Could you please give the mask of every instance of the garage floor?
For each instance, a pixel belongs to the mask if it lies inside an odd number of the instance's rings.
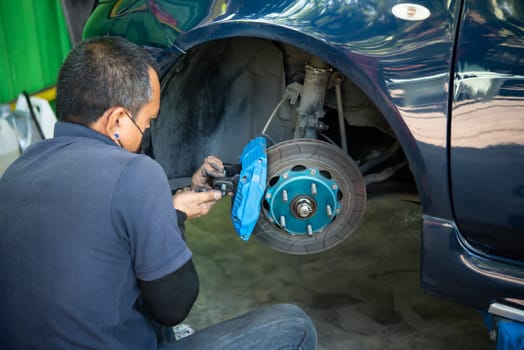
[[[291,256],[274,251],[257,240],[241,241],[233,230],[229,217],[230,199],[222,199],[207,217],[188,222],[186,233],[201,280],[201,293],[186,322],[197,330],[263,305],[285,302],[297,303],[309,314],[317,325],[320,350],[355,349],[433,349],[437,350],[470,349],[480,350],[493,348],[479,313],[470,309],[424,293],[420,289],[419,276],[420,213],[418,205],[394,200],[374,200],[368,202],[366,213],[357,231],[342,244],[324,253],[307,256]]]

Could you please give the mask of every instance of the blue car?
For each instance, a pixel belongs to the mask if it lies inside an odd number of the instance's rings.
[[[355,230],[364,211],[367,197],[392,196],[420,202],[423,213],[422,232],[421,284],[427,292],[446,297],[487,313],[498,331],[500,349],[524,347],[524,2],[520,0],[417,0],[406,4],[397,0],[284,0],[276,1],[208,0],[99,0],[84,29],[84,37],[109,34],[126,37],[149,50],[159,62],[162,91],[161,112],[143,146],[164,168],[173,187],[184,182],[207,154],[214,154],[231,164],[238,163],[244,146],[261,134],[267,142],[267,182],[253,234],[273,248],[289,254],[309,254],[324,251],[340,243]]]

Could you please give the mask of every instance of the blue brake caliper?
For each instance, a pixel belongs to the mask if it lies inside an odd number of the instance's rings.
[[[235,192],[231,214],[233,225],[238,234],[243,241],[249,239],[259,217],[261,206],[261,202],[266,188],[267,168],[266,141],[264,137],[257,137],[249,142],[244,149],[241,156],[241,163],[242,169],[239,176],[237,187]]]

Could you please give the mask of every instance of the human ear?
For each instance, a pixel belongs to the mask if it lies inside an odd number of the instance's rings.
[[[123,120],[126,116],[124,107],[112,107],[107,110],[104,114],[105,119],[106,117],[105,130],[105,134],[119,144],[119,139],[124,125]]]

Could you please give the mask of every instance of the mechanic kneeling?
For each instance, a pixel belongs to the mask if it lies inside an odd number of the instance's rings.
[[[293,305],[277,305],[259,309],[178,340],[160,344],[157,338],[158,323],[167,326],[177,325],[187,316],[198,294],[199,280],[184,238],[184,220],[206,215],[222,194],[218,191],[179,191],[172,197],[165,173],[158,163],[144,155],[138,154],[144,131],[158,114],[160,103],[160,86],[155,61],[141,48],[121,38],[101,37],[82,42],[71,52],[61,69],[57,86],[56,110],[60,120],[55,127],[55,137],[36,144],[10,166],[0,181],[0,311],[0,348],[5,349],[210,349],[316,349],[316,332],[313,323],[301,309]],[[209,156],[193,177],[192,186],[209,186],[207,176],[223,170],[222,161]]]

